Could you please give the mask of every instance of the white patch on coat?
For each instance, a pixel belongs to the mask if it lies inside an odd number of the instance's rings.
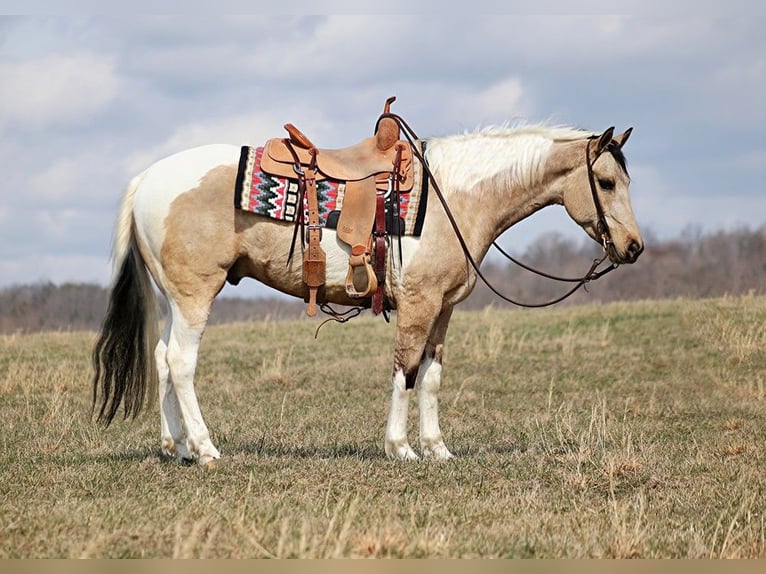
[[[187,150],[160,160],[145,171],[140,185],[135,196],[133,211],[141,239],[148,244],[153,253],[159,254],[165,237],[165,222],[172,203],[178,196],[199,186],[202,180],[211,170],[223,165],[237,165],[241,147],[235,145],[213,144]]]

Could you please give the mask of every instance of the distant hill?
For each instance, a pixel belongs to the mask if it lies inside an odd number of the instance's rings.
[[[107,306],[108,289],[97,285],[68,283],[58,286],[51,283],[12,287],[0,290],[0,333],[70,330],[95,330],[99,328]],[[251,299],[226,297],[216,299],[210,318],[210,324],[226,323],[264,319],[294,319],[301,316],[306,307],[301,300],[276,297]],[[165,303],[163,297],[159,296],[160,311],[165,313]]]

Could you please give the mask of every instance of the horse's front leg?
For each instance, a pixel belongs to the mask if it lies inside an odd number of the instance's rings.
[[[449,459],[454,457],[445,445],[439,424],[438,405],[438,394],[441,384],[443,345],[448,325],[452,312],[452,307],[442,312],[433,328],[433,332],[429,338],[418,372],[418,391],[420,422],[420,441],[421,451],[424,457],[431,457],[439,459]]]
[[[406,377],[402,368],[395,367],[393,377],[393,389],[385,436],[385,452],[389,458],[400,460],[417,460],[419,457],[411,447],[407,437],[407,425],[409,402],[412,389],[406,388]]]
[[[419,363],[432,325],[436,315],[429,317],[422,307],[412,304],[400,304],[397,313],[397,329],[394,356],[394,364],[392,386],[392,395],[385,436],[385,452],[389,458],[400,460],[415,460],[419,458],[410,445],[407,436],[407,426],[409,402],[417,375]]]
[[[386,432],[385,449],[388,457],[403,460],[417,460],[418,456],[411,447],[407,438],[407,425],[409,402],[413,387],[417,387],[420,419],[420,445],[423,456],[449,460],[453,456],[444,443],[439,423],[438,406],[438,393],[441,383],[443,345],[453,308],[442,311],[436,320],[423,314],[422,306],[418,313],[399,310],[398,317],[392,399]]]

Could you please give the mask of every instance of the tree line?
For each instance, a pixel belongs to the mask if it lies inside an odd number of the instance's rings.
[[[690,227],[674,239],[660,240],[647,233],[645,237],[646,250],[635,265],[623,266],[588,286],[560,304],[565,305],[623,300],[674,298],[696,298],[766,292],[766,226],[705,233]],[[107,306],[107,289],[93,284],[62,284],[42,283],[0,289],[0,333],[29,332],[48,330],[95,330],[99,327]],[[520,254],[512,253],[530,266],[561,276],[582,276],[595,258],[600,256],[600,247],[587,238],[575,243],[559,234],[553,233],[542,237]],[[537,303],[551,300],[566,292],[572,286],[536,276],[495,255],[490,255],[482,267],[483,274],[502,292],[512,298],[527,303]],[[304,316],[305,305],[298,299],[277,297],[265,298],[241,298],[221,297],[215,301],[210,319],[211,324],[266,319],[277,320]],[[469,299],[460,306],[464,309],[481,309],[489,305],[509,307],[480,282]]]

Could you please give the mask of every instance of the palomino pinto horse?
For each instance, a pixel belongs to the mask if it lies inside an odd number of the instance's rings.
[[[234,209],[231,203],[241,148],[228,145],[209,145],[185,151],[159,161],[133,179],[124,195],[117,224],[113,257],[116,274],[106,318],[94,354],[94,404],[100,421],[109,424],[122,406],[126,417],[137,415],[147,397],[159,396],[161,421],[161,445],[164,452],[205,465],[220,457],[203,419],[193,385],[198,350],[213,301],[227,280],[235,284],[243,277],[252,277],[287,294],[304,298],[300,257],[287,264],[294,225]],[[495,239],[512,225],[546,206],[562,203],[571,218],[606,249],[612,263],[634,263],[644,247],[627,192],[630,182],[622,150],[631,130],[615,137],[611,128],[600,135],[569,128],[536,127],[490,128],[476,133],[429,139],[425,157],[474,261],[480,262]],[[420,451],[424,457],[452,458],[439,427],[437,395],[440,387],[443,343],[454,306],[469,295],[477,280],[440,201],[429,200],[421,237],[402,237],[402,257],[389,257],[384,293],[390,305],[397,310],[391,401],[385,435],[385,453],[393,459],[412,460],[419,458],[406,437],[408,406],[413,387],[417,389],[420,415]],[[334,304],[355,305],[344,289],[350,251],[333,230],[325,229],[320,243],[327,255],[325,299]],[[168,301],[169,317],[160,337],[150,274]],[[605,223],[611,241],[602,241]],[[589,171],[587,158],[597,158]]]

